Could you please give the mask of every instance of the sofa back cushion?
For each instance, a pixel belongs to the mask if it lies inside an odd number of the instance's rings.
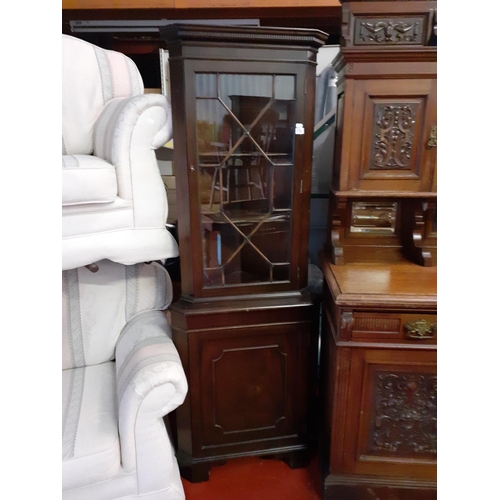
[[[106,50],[74,37],[67,35],[62,36],[62,154],[93,154],[93,126],[103,107],[112,99],[127,97],[144,93],[144,88],[142,78],[134,62],[126,56],[116,51]]]
[[[117,340],[125,324],[141,312],[151,310],[165,310],[172,301],[172,285],[170,277],[164,267],[156,263],[127,266],[106,260],[97,263],[99,270],[95,273],[84,267],[62,272],[62,369],[94,365],[113,360]]]

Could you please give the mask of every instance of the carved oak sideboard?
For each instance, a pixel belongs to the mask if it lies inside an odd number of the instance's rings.
[[[437,79],[437,2],[424,0],[412,1],[384,0],[380,1],[342,0],[342,44],[340,53],[332,63],[337,75],[337,120],[329,218],[329,232],[323,267],[325,278],[320,365],[323,407],[323,437],[320,441],[324,500],[430,500],[436,498],[437,354],[436,349],[437,319],[437,187],[436,183],[437,115],[436,83]]]
[[[325,287],[321,348],[321,374],[324,423],[320,454],[324,471],[323,500],[436,500],[437,360],[436,267],[422,267],[412,263],[388,264],[361,263],[337,266],[324,262]]]
[[[351,262],[398,262],[403,257],[423,266],[432,266],[437,264],[437,26],[437,2],[424,0],[414,1],[353,1],[342,1],[342,47],[332,65],[337,74],[337,111],[335,148],[330,203],[328,253],[333,264],[342,265]]]

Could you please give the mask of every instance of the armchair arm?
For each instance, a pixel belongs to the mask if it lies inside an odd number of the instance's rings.
[[[167,142],[172,136],[172,124],[170,106],[165,96],[158,94],[144,94],[126,98],[114,99],[104,107],[94,126],[94,155],[105,160],[115,166],[118,186],[118,197],[133,202],[135,224],[142,227],[158,227],[165,224],[168,210],[165,191],[161,178],[154,150]],[[160,222],[151,214],[158,214],[158,205],[162,201],[164,206],[164,217]]]
[[[120,440],[122,456],[122,465],[125,471],[130,472],[137,469],[140,477],[142,469],[151,469],[158,454],[158,444],[169,440],[162,417],[178,407],[184,401],[187,391],[187,382],[179,356],[170,336],[170,329],[164,313],[160,311],[147,311],[136,316],[128,322],[120,336],[116,348],[117,395]],[[166,463],[164,456],[156,466]],[[144,477],[155,477],[154,473]],[[165,443],[167,450],[169,445]]]

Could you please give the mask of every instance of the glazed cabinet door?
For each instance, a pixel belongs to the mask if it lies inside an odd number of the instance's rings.
[[[312,132],[312,127],[307,127],[305,100],[306,73],[304,68],[292,64],[244,62],[227,62],[188,61],[185,65],[186,80],[192,83],[186,90],[186,115],[190,140],[188,144],[188,176],[191,205],[190,243],[197,249],[193,251],[193,269],[195,277],[195,296],[210,296],[248,293],[248,286],[257,293],[266,290],[278,291],[298,288],[297,267],[301,265],[298,249],[304,199],[303,194],[310,188],[304,158],[305,142]]]
[[[436,79],[382,80],[359,80],[354,82],[352,109],[346,112],[350,112],[350,134],[347,185],[343,188],[364,190],[429,192],[434,189],[437,137],[436,110]]]
[[[350,387],[343,447],[344,451],[343,466],[344,472],[369,475],[402,476],[433,480],[436,476],[437,384],[436,350],[352,349],[349,372]]]

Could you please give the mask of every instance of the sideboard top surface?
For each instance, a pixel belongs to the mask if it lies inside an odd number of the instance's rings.
[[[347,305],[355,305],[359,303],[388,304],[398,304],[413,307],[423,306],[435,308],[437,304],[437,267],[425,267],[406,262],[395,264],[354,263],[338,266],[325,262],[324,269],[325,281],[333,294],[337,303]]]

